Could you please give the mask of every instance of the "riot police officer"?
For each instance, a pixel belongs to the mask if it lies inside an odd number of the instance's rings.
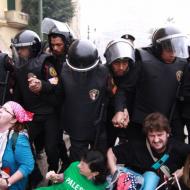
[[[110,79],[111,95],[110,97],[107,116],[108,116],[107,122],[108,122],[107,126],[108,130],[108,144],[109,146],[113,146],[117,137],[119,137],[119,143],[121,143],[126,140],[126,131],[125,129],[121,129],[117,127],[113,127],[112,123],[111,121],[114,114],[114,96],[117,90],[117,87],[120,85],[121,81],[125,80],[125,79],[130,71],[134,65],[135,61],[135,50],[133,44],[128,40],[120,38],[120,39],[113,40],[109,42],[106,48],[104,55],[106,59],[106,63],[110,71]],[[128,111],[131,106],[128,105]],[[132,103],[132,100],[128,102]]]
[[[33,78],[40,78],[44,84],[43,87],[43,91],[49,91],[49,83],[56,85],[58,81],[56,70],[55,70],[52,56],[41,52],[41,41],[38,35],[34,32],[30,30],[25,30],[20,32],[16,35],[12,41],[12,45],[16,51],[15,54],[16,78],[15,98],[28,110],[34,113],[34,120],[30,124],[28,129],[31,142],[32,142],[37,138],[39,134],[43,131],[45,136],[44,140],[46,155],[47,153],[47,159],[49,166],[49,170],[53,170],[57,171],[58,167],[58,161],[59,159],[57,143],[58,145],[58,129],[57,118],[55,112],[54,104],[49,101],[44,99],[42,93],[35,94],[29,89],[33,89],[33,91],[38,91],[34,83]],[[42,66],[45,65],[45,67]]]
[[[127,40],[129,40],[134,46],[135,37],[133,35],[129,34],[125,34],[120,37]]]
[[[44,18],[42,24],[42,31],[43,33],[48,35],[49,52],[54,56],[55,60],[55,66],[58,77],[60,77],[62,69],[62,67],[65,62],[68,49],[70,45],[74,39],[74,35],[70,28],[66,23],[60,22],[56,20],[48,18]],[[61,124],[59,124],[60,128],[59,135],[59,141],[60,157],[62,161],[62,170],[63,170],[68,167],[70,163],[67,154],[67,150],[65,144],[63,140],[63,134],[64,126],[61,126]],[[56,109],[57,111],[57,115],[60,117],[60,107],[59,105]],[[59,171],[62,172],[64,171]],[[60,122],[60,118],[59,119]]]
[[[66,60],[66,65],[63,65],[63,68],[61,78],[61,88],[63,92],[60,97],[64,97],[62,107],[63,108],[61,117],[62,119],[62,124],[67,133],[69,134],[71,143],[70,153],[70,157],[72,161],[79,160],[82,153],[87,150],[89,146],[93,147],[106,151],[107,146],[106,137],[105,118],[104,116],[106,108],[107,94],[108,69],[104,65],[100,64],[100,60],[98,55],[98,51],[94,44],[88,40],[75,40],[69,48],[68,52],[68,56]]]
[[[14,68],[13,63],[10,57],[5,53],[0,53],[0,105],[2,105],[7,101],[12,99],[14,83],[13,77],[14,75]]]
[[[67,52],[70,45],[74,39],[74,35],[70,28],[66,23],[60,22],[56,20],[48,18],[44,18],[42,24],[42,31],[43,33],[48,35],[49,52],[56,58],[56,67],[58,74],[62,71],[61,70],[62,65],[65,61]]]
[[[187,40],[186,36],[178,29],[174,26],[168,26],[159,29],[154,32],[152,39],[152,46],[145,48],[139,49],[138,51],[141,59],[137,61],[137,65],[134,70],[129,73],[129,78],[128,82],[119,89],[116,95],[116,114],[113,119],[114,125],[121,125],[121,117],[123,114],[123,110],[126,106],[125,101],[128,101],[127,97],[135,90],[135,99],[133,105],[132,115],[130,120],[131,122],[128,127],[131,131],[130,137],[138,139],[143,137],[141,133],[141,129],[142,123],[144,119],[149,113],[157,111],[160,112],[169,118],[171,122],[175,117],[175,125],[171,124],[172,126],[172,133],[175,137],[179,133],[176,131],[184,126],[180,122],[180,120],[176,111],[176,98],[180,84],[181,78],[184,68],[187,63],[186,59],[188,55],[186,40]],[[178,125],[176,126],[176,121],[178,121]]]
[[[181,86],[179,94],[180,94],[179,99],[181,111],[181,114],[183,119],[184,125],[186,125],[187,130],[188,144],[190,141],[190,87],[190,63],[190,45],[188,45],[188,47],[189,57],[187,59],[188,63],[185,68],[184,71],[184,73],[182,79]],[[180,134],[184,132],[182,131],[177,132]],[[181,139],[183,140],[185,138]],[[181,135],[179,136],[181,136],[184,137]]]

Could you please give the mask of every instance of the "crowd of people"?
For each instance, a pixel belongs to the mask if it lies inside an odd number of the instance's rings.
[[[168,26],[157,29],[152,36],[152,42],[148,47],[134,48],[134,38],[130,33],[108,42],[104,55],[107,63],[103,64],[99,56],[97,47],[87,39],[76,39],[68,26],[64,23],[46,17],[42,24],[42,30],[47,36],[48,42],[42,42],[37,34],[31,30],[23,30],[14,37],[11,42],[12,57],[0,52],[0,99],[1,103],[0,112],[0,164],[1,168],[0,189],[20,190],[37,188],[43,178],[36,161],[41,158],[41,153],[44,149],[47,156],[48,170],[47,177],[49,187],[41,187],[37,189],[68,189],[95,190],[112,189],[125,190],[141,189],[145,190],[164,189],[190,189],[189,161],[190,151],[190,145],[184,143],[184,126],[186,126],[190,137],[190,79],[189,56],[187,38],[176,26]],[[67,150],[63,137],[63,133],[68,133],[71,147]],[[147,172],[153,173],[159,179],[153,184]],[[142,180],[138,183],[139,175]],[[121,163],[124,167],[117,167]],[[117,145],[115,139],[119,139]]]

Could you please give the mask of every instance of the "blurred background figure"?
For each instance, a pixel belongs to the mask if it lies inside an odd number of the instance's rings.
[[[134,46],[135,37],[133,35],[129,34],[125,34],[120,37],[127,40],[129,40]]]
[[[186,161],[184,165],[183,172],[183,174],[180,180],[181,183],[180,183],[183,190],[189,190],[190,188],[190,154],[189,154],[186,159]]]

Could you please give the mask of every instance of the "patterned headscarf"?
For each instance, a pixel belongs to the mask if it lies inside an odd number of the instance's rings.
[[[11,107],[15,116],[16,120],[20,123],[29,122],[27,121],[32,121],[33,119],[33,117],[34,113],[27,111],[19,104],[13,101],[8,101],[10,102],[7,102]]]

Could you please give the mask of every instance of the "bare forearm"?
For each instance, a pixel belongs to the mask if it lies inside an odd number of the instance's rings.
[[[108,165],[108,166],[110,170],[111,174],[114,174],[117,169],[117,168],[116,164],[117,160],[111,148],[110,148],[107,153]]]
[[[23,174],[18,170],[11,176],[10,177],[8,180],[10,184],[14,184],[15,183],[21,179],[23,178]]]

